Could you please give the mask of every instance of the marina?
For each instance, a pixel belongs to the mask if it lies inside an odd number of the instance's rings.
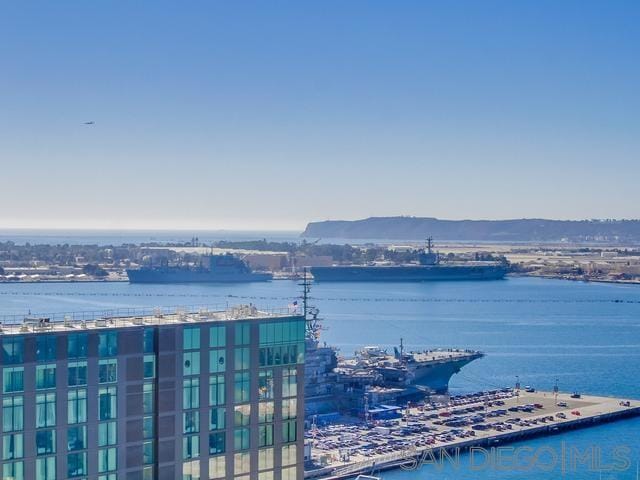
[[[640,415],[640,401],[598,396],[558,393],[503,389],[453,397],[446,403],[419,405],[399,411],[397,419],[381,420],[349,421],[318,426],[314,423],[307,431],[305,453],[305,478],[314,478],[335,480],[402,467],[408,470],[417,467],[423,458],[452,458],[456,453],[476,447],[490,448],[538,436],[550,435],[573,429],[584,428]]]

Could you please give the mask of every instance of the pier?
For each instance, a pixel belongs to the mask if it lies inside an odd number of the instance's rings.
[[[413,463],[428,451],[437,457],[444,452],[463,451],[475,447],[494,447],[538,436],[551,435],[567,430],[586,427],[640,415],[640,401],[596,396],[504,389],[477,394],[454,397],[446,404],[429,404],[403,409],[401,418],[377,421],[347,421],[319,427],[314,425],[305,435],[307,463],[305,467],[305,478],[338,480],[376,471],[391,469]]]

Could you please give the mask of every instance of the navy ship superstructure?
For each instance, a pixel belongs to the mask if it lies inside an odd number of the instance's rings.
[[[483,353],[474,350],[456,349],[451,348],[426,350],[415,352],[404,352],[401,339],[399,350],[394,347],[394,354],[388,354],[387,351],[377,346],[368,346],[357,352],[355,358],[339,361],[338,366],[341,370],[364,371],[372,371],[380,376],[380,385],[399,387],[413,386],[434,393],[444,393],[448,388],[450,378],[470,362],[482,357]]]

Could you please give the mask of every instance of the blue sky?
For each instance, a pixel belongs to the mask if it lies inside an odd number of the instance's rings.
[[[2,2],[0,9],[0,226],[43,227],[298,229],[313,220],[404,214],[445,218],[637,218],[640,201],[640,2],[507,1],[137,2]]]

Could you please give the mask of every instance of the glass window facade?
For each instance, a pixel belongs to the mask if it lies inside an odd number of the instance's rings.
[[[297,398],[287,398],[282,400],[282,420],[295,419],[297,416]]]
[[[192,461],[188,461],[183,463],[183,471],[182,480],[200,480],[200,463],[197,459]]]
[[[251,412],[251,405],[246,404],[244,405],[238,405],[234,406],[234,426],[247,426],[250,424]]]
[[[145,416],[143,419],[143,438],[146,439],[150,439],[154,438],[155,431],[154,424],[154,417],[152,416]]]
[[[3,393],[9,393],[22,392],[24,389],[24,367],[8,367],[3,369]]]
[[[234,451],[246,450],[250,448],[250,432],[249,428],[234,428]]]
[[[56,457],[52,456],[53,457],[37,458],[35,463],[36,469],[36,480],[56,480]]]
[[[87,420],[87,393],[86,389],[68,390],[68,398],[67,421],[68,424],[72,424],[85,423]]]
[[[3,360],[3,365],[9,365],[22,364],[24,361],[24,337],[15,337],[11,336],[2,338]]]
[[[83,386],[87,385],[87,361],[70,361],[68,364],[68,386]]]
[[[77,426],[71,427],[67,430],[67,450],[70,451],[83,450],[87,448],[87,429],[86,425]]]
[[[43,389],[50,389],[56,387],[56,364],[48,364],[44,365],[36,365],[36,389],[40,390]]]
[[[282,425],[282,440],[284,443],[295,442],[297,439],[297,421],[284,421]]]
[[[198,375],[200,372],[200,351],[195,351],[191,352],[183,352],[183,376]]]
[[[115,359],[104,359],[99,361],[98,370],[98,379],[99,383],[112,383],[117,382],[117,364],[118,360],[114,358]]]
[[[146,328],[143,333],[143,353],[155,353],[155,340],[156,334],[155,329],[151,328]]]
[[[67,350],[68,358],[73,359],[83,359],[87,358],[87,354],[88,336],[86,333],[76,333],[67,335]]]
[[[36,394],[36,416],[35,418],[36,428],[54,427],[56,424],[56,393],[48,393],[44,394]]]
[[[282,480],[299,480],[299,478],[297,475],[296,469],[297,468],[293,467],[282,468],[281,479]]]
[[[225,436],[225,432],[213,432],[209,434],[209,453],[213,455],[214,454],[220,454],[225,452],[225,445],[226,441]]]
[[[259,423],[268,423],[274,421],[274,402],[259,402]]]
[[[21,433],[16,433],[2,436],[2,461],[19,459],[24,456],[24,435]]]
[[[87,474],[87,452],[80,452],[78,453],[72,453],[67,455],[67,476],[70,478],[74,478],[83,476]]]
[[[226,349],[211,349],[209,356],[209,373],[223,373],[226,369]]]
[[[2,479],[23,480],[26,471],[32,479],[53,480],[122,480],[131,467],[142,480],[154,480],[158,473],[158,423],[157,402],[163,403],[168,376],[182,388],[182,406],[178,400],[175,429],[182,452],[176,477],[189,480],[233,478],[237,480],[252,478],[273,479],[275,465],[283,465],[294,477],[297,467],[295,449],[297,439],[297,375],[300,350],[296,321],[269,319],[263,322],[253,318],[248,320],[176,325],[173,333],[146,321],[126,331],[107,321],[107,326],[87,330],[44,332],[30,337],[31,332],[2,337],[2,428],[0,438]],[[176,352],[183,368],[167,367],[166,360],[173,364]],[[201,382],[208,380],[209,391],[201,392]],[[26,413],[23,397],[31,394]],[[132,451],[140,459],[129,465]],[[118,452],[119,445],[127,445],[126,460],[124,451]],[[120,432],[117,422],[127,425]],[[258,466],[258,472],[251,472],[251,465]],[[162,351],[165,345],[171,354]]]
[[[21,396],[11,396],[7,397],[5,396],[2,401],[3,429],[4,432],[11,432],[22,431],[24,427],[24,398]]]
[[[258,451],[258,470],[260,471],[274,469],[274,448],[263,448]]]
[[[118,331],[107,331],[99,334],[98,351],[98,357],[110,357],[117,356],[118,352]]]
[[[247,322],[238,322],[235,326],[235,346],[244,345],[250,345],[250,324]]]
[[[154,413],[155,407],[155,395],[154,393],[155,387],[153,383],[145,383],[143,386],[143,412],[145,415]]]
[[[148,441],[143,443],[143,464],[146,465],[153,464],[155,458],[154,445],[154,441]]]
[[[239,348],[235,348],[234,364],[235,370],[248,370],[250,367],[250,353],[248,347],[243,347]]]
[[[287,365],[304,363],[304,350],[305,324],[304,320],[291,320],[280,322],[267,322],[260,324],[259,330],[260,336],[260,346],[259,359],[261,366]]]
[[[200,430],[199,425],[200,421],[199,410],[191,410],[183,413],[183,433],[187,434],[190,433],[198,433]]]
[[[40,335],[36,337],[36,360],[39,362],[50,362],[56,360],[56,336],[52,335]]]
[[[246,474],[250,472],[250,453],[235,453],[234,456],[234,475]]]
[[[113,386],[108,387],[102,387],[99,389],[98,402],[98,420],[102,421],[105,420],[115,419],[117,414],[117,387]]]
[[[296,368],[283,368],[282,373],[282,395],[284,398],[289,397],[293,397],[297,396],[297,372]]]
[[[3,480],[25,480],[24,471],[24,464],[21,460],[16,462],[9,462],[3,464],[2,472],[2,476]]]
[[[234,403],[241,403],[248,402],[250,398],[250,372],[238,372],[234,374]]]
[[[99,424],[98,429],[98,446],[102,447],[107,446],[116,445],[117,441],[117,422],[105,422]]]
[[[199,378],[195,377],[190,378],[183,379],[183,409],[192,409],[199,408]]]
[[[259,426],[258,443],[258,447],[272,446],[274,441],[274,428],[273,424],[268,424]]]
[[[219,479],[226,478],[226,464],[224,456],[217,456],[209,458],[209,463],[208,467],[209,473],[209,479]]]
[[[266,400],[273,399],[274,392],[273,369],[261,369],[259,373],[258,392],[258,396],[259,400]]]
[[[199,457],[200,453],[199,442],[199,435],[188,435],[183,437],[183,459],[185,460]]]
[[[183,333],[183,350],[200,350],[200,327],[190,327],[188,328],[184,328]]]
[[[55,454],[56,450],[56,439],[55,430],[39,430],[35,432],[36,444],[36,455],[44,455]]]
[[[226,348],[226,326],[211,326],[209,330],[209,348]]]
[[[98,472],[101,473],[117,470],[117,447],[98,449]]]
[[[148,354],[144,356],[143,373],[144,379],[150,379],[155,378],[156,374],[156,358],[154,354]]]
[[[209,391],[210,406],[225,405],[225,379],[224,375],[211,375],[210,378],[209,387],[210,393]]]
[[[226,409],[221,407],[211,408],[210,411],[209,426],[209,430],[220,430],[225,428],[226,424],[225,415],[226,417]]]

